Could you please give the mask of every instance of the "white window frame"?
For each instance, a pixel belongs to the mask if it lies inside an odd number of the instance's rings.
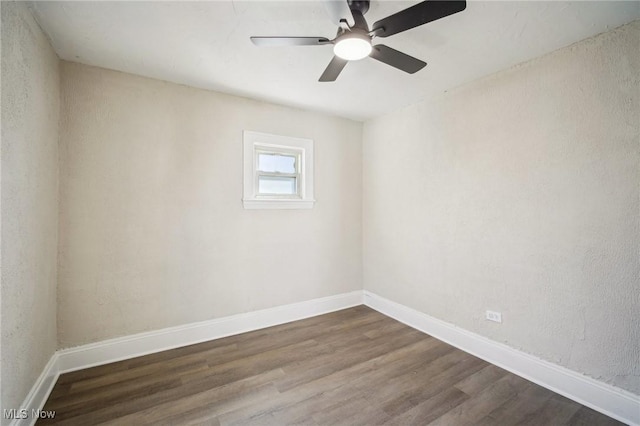
[[[254,158],[255,162],[254,166],[256,171],[254,177],[255,198],[260,199],[302,199],[301,193],[305,187],[303,186],[304,178],[302,171],[302,152],[299,150],[277,147],[268,147],[261,144],[254,147],[255,151]],[[276,177],[292,177],[296,178],[296,194],[263,194],[259,193],[259,180],[261,176]],[[263,172],[259,170],[259,154],[274,154],[286,156],[293,156],[295,159],[295,173]]]
[[[245,209],[311,209],[315,201],[313,191],[313,140],[293,137],[276,135],[251,131],[243,131],[243,205]],[[258,179],[260,172],[258,172],[258,154],[264,152],[286,155],[296,155],[296,173],[297,195],[263,194],[258,194]],[[261,173],[267,175],[270,173]]]

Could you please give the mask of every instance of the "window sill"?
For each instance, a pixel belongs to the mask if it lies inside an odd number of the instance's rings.
[[[243,205],[244,209],[312,209],[316,200],[280,200],[276,199],[266,200],[243,199]]]

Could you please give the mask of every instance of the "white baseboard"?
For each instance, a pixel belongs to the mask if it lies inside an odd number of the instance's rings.
[[[58,351],[58,368],[61,373],[73,371],[171,349],[260,329],[344,309],[362,304],[362,290],[256,311],[200,322],[117,338]]]
[[[58,365],[58,356],[55,352],[45,366],[42,372],[31,389],[17,413],[18,418],[14,418],[9,424],[11,426],[31,426],[36,423],[37,418],[32,415],[43,407],[51,392],[59,376]],[[4,412],[1,414],[4,416]]]
[[[542,386],[623,422],[633,425],[640,426],[640,397],[623,390],[592,379],[573,371],[493,341],[367,291],[353,292],[206,321],[128,336],[57,351],[51,358],[20,408],[28,409],[29,419],[15,419],[9,426],[32,426],[36,419],[31,417],[32,410],[42,409],[57,379],[59,374],[216,339],[298,320],[364,304],[384,314]]]
[[[613,418],[631,425],[640,425],[640,397],[624,390],[587,377],[576,372],[530,355],[432,317],[416,310],[394,302],[370,292],[364,290],[364,304],[386,315],[502,368]]]
[[[92,367],[148,354],[216,339],[286,323],[335,311],[363,304],[362,290],[241,314],[195,323],[127,336],[57,351],[51,358],[20,408],[27,411],[28,417],[24,419],[14,419],[9,426],[32,426],[37,419],[32,418],[32,411],[42,409],[59,375],[63,373]]]

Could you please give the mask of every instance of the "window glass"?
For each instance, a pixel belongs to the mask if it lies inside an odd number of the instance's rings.
[[[297,179],[294,177],[268,176],[258,176],[258,192],[261,194],[292,195],[297,194]]]
[[[296,155],[286,155],[271,153],[260,153],[258,156],[258,170],[264,172],[269,172],[288,173],[292,174],[296,173]]]

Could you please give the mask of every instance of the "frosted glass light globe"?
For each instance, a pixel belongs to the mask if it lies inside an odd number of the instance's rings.
[[[362,37],[345,36],[336,42],[334,46],[334,51],[335,55],[343,59],[350,60],[359,60],[368,56],[372,49],[370,41]]]

